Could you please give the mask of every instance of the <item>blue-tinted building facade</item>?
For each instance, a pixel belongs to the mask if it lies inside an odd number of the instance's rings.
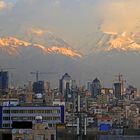
[[[38,82],[34,82],[33,85],[33,92],[37,94],[38,93],[42,93],[43,94],[45,90],[44,89],[44,81],[36,81]]]
[[[115,97],[118,99],[122,99],[122,84],[120,83],[114,83],[114,89]]]
[[[0,90],[5,92],[8,88],[8,83],[9,79],[8,72],[6,71],[0,71]]]
[[[101,84],[99,80],[97,79],[99,78],[95,78],[92,83],[91,86],[92,93],[92,97],[95,98],[101,93]]]

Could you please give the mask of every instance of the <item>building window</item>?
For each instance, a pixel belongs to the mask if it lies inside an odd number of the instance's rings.
[[[28,113],[34,113],[34,110],[28,110]]]
[[[52,120],[52,117],[48,116],[44,118],[48,121]]]
[[[5,113],[9,114],[10,112],[10,110],[3,110],[3,113]]]
[[[45,110],[48,112],[45,112],[49,114],[52,113],[52,110]]]
[[[56,114],[60,114],[60,110],[59,109],[55,109],[51,111],[53,112],[52,113]]]
[[[53,120],[60,120],[60,117],[53,117]]]
[[[57,110],[57,113],[60,114],[60,110]]]
[[[52,124],[48,124],[49,127],[53,127],[53,125]]]
[[[54,134],[51,134],[51,140],[54,140]]]
[[[4,124],[3,123],[3,127],[8,128],[10,127],[10,124],[8,123]]]
[[[3,117],[3,120],[10,120],[10,117]]]

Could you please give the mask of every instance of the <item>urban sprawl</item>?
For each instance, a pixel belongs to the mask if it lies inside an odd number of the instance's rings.
[[[134,86],[129,84],[126,86],[125,82],[126,82],[121,74],[117,76],[117,80],[112,83],[114,87],[105,87],[101,84],[100,77],[96,78],[95,77],[84,86],[77,84],[73,77],[66,73],[60,77],[59,83],[59,87],[55,89],[52,89],[49,82],[45,81],[38,80],[39,72],[34,73],[36,77],[36,81],[34,82],[31,81],[27,84],[22,87],[18,87],[14,88],[9,86],[9,80],[8,71],[1,71],[0,74],[0,140],[118,140],[140,140],[140,97],[138,89]]]

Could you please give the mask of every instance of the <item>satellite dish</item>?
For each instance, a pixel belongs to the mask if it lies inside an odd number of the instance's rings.
[[[19,134],[24,134],[24,129],[19,129]]]
[[[38,99],[44,98],[43,97],[42,93],[37,93],[36,96],[37,100]]]
[[[35,119],[37,123],[42,123],[43,119],[42,116],[36,116]]]
[[[42,116],[37,116],[36,115],[35,120],[42,120],[43,119]]]
[[[17,132],[17,130],[16,129],[12,129],[12,134],[16,134]]]

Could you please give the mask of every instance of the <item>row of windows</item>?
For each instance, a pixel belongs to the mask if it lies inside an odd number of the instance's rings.
[[[18,114],[19,113],[41,113],[39,114],[44,113],[46,113],[51,114],[49,113],[56,114],[60,114],[60,110],[59,109],[55,109],[53,110],[3,110],[3,113],[8,113],[6,114],[13,113],[17,114],[16,113]],[[11,112],[10,113],[10,111],[11,111]]]
[[[2,127],[6,128],[10,128],[11,127],[10,123],[6,123],[2,125],[4,126]],[[54,124],[48,124],[48,127],[56,127],[56,125]]]
[[[56,127],[56,124],[48,124],[48,127]]]
[[[11,120],[35,120],[35,117],[31,116],[27,117],[11,117]],[[43,117],[43,120],[48,120],[46,121],[53,120],[60,120],[60,117],[55,116],[57,117],[44,116],[46,117]],[[3,120],[10,120],[10,117],[3,117]]]
[[[60,120],[60,117],[43,117],[43,120]]]
[[[3,117],[3,120],[10,120],[10,117]]]
[[[3,127],[9,128],[10,126],[10,124],[8,123],[4,124],[3,123]]]

